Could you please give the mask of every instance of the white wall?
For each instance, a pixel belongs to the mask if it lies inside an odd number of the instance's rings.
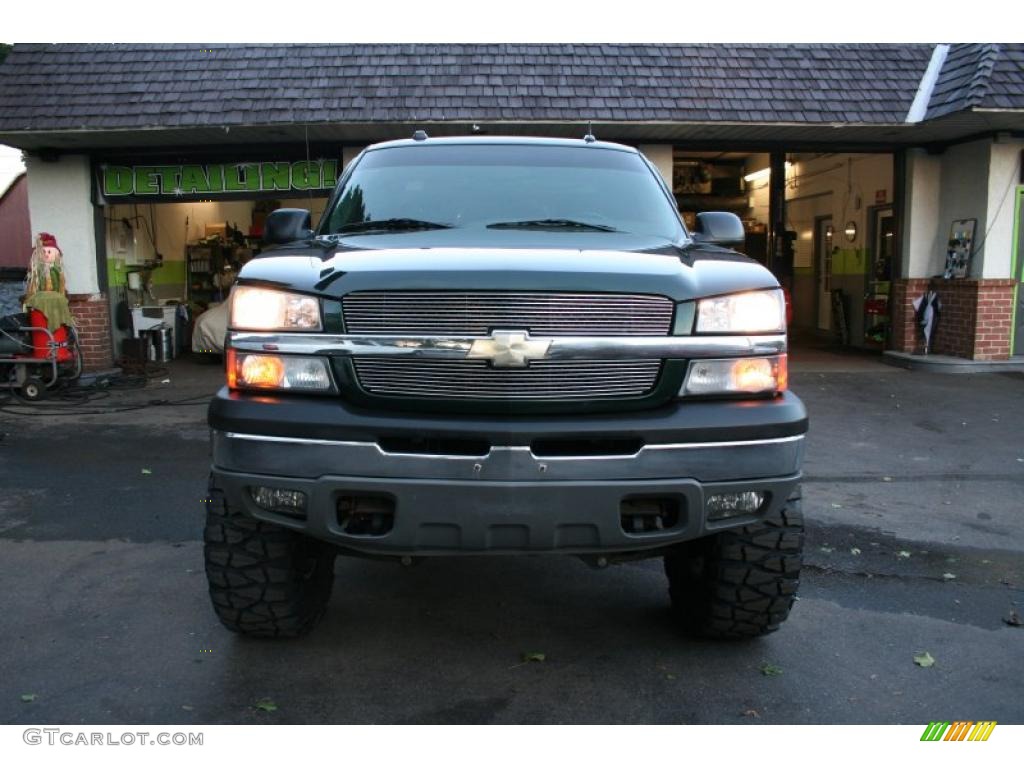
[[[639,145],[638,149],[658,170],[671,189],[673,184],[673,149],[672,145],[649,145]]]
[[[848,221],[856,222],[857,232],[855,240],[851,242],[841,235],[837,237],[836,243],[841,249],[871,247],[867,242],[868,228],[868,209],[876,204],[876,193],[884,190],[886,203],[893,202],[893,165],[891,156],[882,154],[855,154],[851,155],[827,155],[795,163],[787,174],[787,201],[831,192],[833,224],[837,233],[841,233]],[[795,221],[787,211],[787,226],[797,230],[806,229],[808,222],[803,220]]]
[[[986,233],[983,245],[982,269],[981,278],[1005,278],[1011,276],[1013,244],[1014,212],[1014,192],[1020,181],[1020,165],[1024,151],[1024,141],[1018,140],[992,143],[988,181],[988,205],[984,228]]]
[[[787,201],[787,223],[797,234],[797,238],[794,242],[794,268],[814,268],[814,230],[816,217],[833,215],[833,226],[836,232],[834,242],[839,245],[841,227],[837,225],[834,215],[835,204],[832,193],[824,193]]]
[[[960,219],[976,219],[975,243],[969,277],[990,279],[1010,277],[1011,269],[1014,206],[1013,195],[1019,181],[1021,154],[1024,149],[1024,140],[993,141],[986,139],[950,147],[941,155],[929,157],[919,150],[908,152],[906,214],[909,226],[904,231],[904,275],[908,277],[926,277],[942,273],[945,267],[945,251],[952,221]]]
[[[67,291],[72,294],[91,294],[100,291],[96,263],[94,211],[91,201],[91,176],[89,158],[82,155],[64,155],[54,162],[44,162],[37,157],[27,157],[29,209],[33,238],[40,232],[47,232],[55,236],[63,254]]]
[[[939,156],[928,154],[925,150],[913,149],[906,153],[906,192],[902,238],[903,269],[901,273],[903,277],[927,277],[942,271],[944,264],[939,255],[942,249],[939,239],[939,210],[940,206],[942,161]]]
[[[975,250],[970,267],[969,277],[975,278],[980,277],[984,254],[984,246],[977,248],[985,227],[988,197],[989,141],[978,141],[951,147],[943,153],[940,186],[940,199],[936,238],[937,246],[933,255],[932,268],[925,276],[941,274],[945,267],[946,245],[953,220],[976,218],[977,222],[975,233]]]

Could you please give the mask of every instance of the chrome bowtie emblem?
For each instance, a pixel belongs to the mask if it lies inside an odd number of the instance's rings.
[[[478,339],[474,341],[466,358],[489,360],[494,367],[526,367],[529,360],[541,359],[545,358],[552,339],[531,339],[528,332],[518,331],[494,330],[489,339]]]

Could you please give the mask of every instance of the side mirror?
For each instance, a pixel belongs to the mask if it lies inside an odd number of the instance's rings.
[[[691,234],[696,242],[707,243],[719,245],[739,245],[744,243],[745,239],[744,227],[739,217],[732,213],[726,212],[705,212],[697,214],[695,231]]]
[[[265,222],[263,239],[264,245],[279,245],[297,241],[310,239],[313,233],[311,227],[311,215],[309,211],[304,209],[282,208],[269,213]]]

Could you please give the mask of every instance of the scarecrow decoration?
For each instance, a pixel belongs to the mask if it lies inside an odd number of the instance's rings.
[[[43,232],[37,236],[30,262],[26,287],[26,298],[30,298],[39,291],[48,291],[66,295],[66,287],[63,267],[62,252],[58,246],[56,238],[51,234]]]
[[[30,262],[27,277],[24,303],[26,308],[35,309],[45,315],[49,329],[53,331],[63,325],[74,326],[67,298],[62,253],[54,236],[46,232],[38,234]]]

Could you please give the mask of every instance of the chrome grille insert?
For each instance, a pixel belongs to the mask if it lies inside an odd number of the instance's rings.
[[[484,360],[428,360],[411,358],[353,357],[355,370],[362,388],[372,394],[397,397],[490,400],[566,400],[641,396],[651,391],[657,383],[661,360],[535,360],[526,368],[493,368]]]
[[[669,335],[674,303],[664,296],[629,294],[523,292],[367,291],[348,294],[343,299],[344,321],[347,334],[451,334],[486,335],[496,328],[521,329],[535,335],[591,336]]]

